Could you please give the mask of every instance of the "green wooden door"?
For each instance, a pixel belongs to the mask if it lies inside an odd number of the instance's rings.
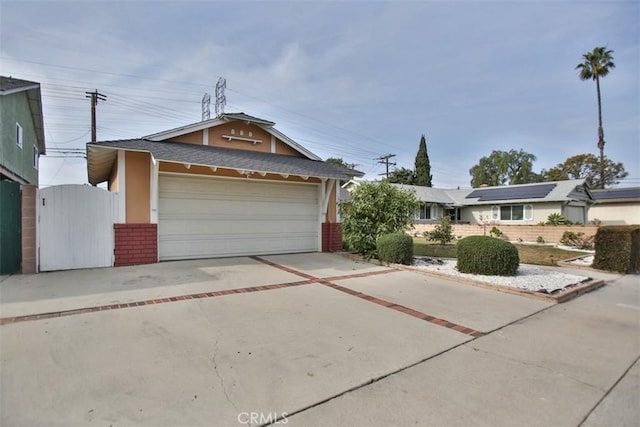
[[[19,272],[21,265],[21,197],[20,184],[18,183],[6,180],[0,180],[0,274],[9,274]]]

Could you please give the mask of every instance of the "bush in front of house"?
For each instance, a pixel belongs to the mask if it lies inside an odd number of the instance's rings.
[[[553,213],[548,216],[546,224],[551,225],[572,225],[572,222],[566,219],[563,215],[557,213]]]
[[[594,246],[594,236],[585,236],[584,232],[579,232],[565,231],[559,242],[563,245],[578,248],[576,249],[592,250]]]
[[[438,241],[441,245],[445,245],[451,243],[454,238],[450,217],[446,214],[441,220],[439,224],[435,226],[433,231],[427,231],[422,234],[428,241]]]
[[[640,225],[632,225],[630,226],[603,226],[599,228],[595,236],[595,252],[594,261],[592,267],[603,270],[615,271],[623,273],[636,273],[640,272]]]
[[[410,235],[403,233],[394,233],[381,236],[378,240],[377,247],[378,259],[383,262],[396,263],[407,265],[411,264],[413,260],[413,240]]]
[[[396,187],[384,180],[379,183],[361,183],[351,194],[351,203],[339,205],[342,218],[342,229],[344,243],[349,249],[361,254],[366,258],[372,258],[377,256],[377,241],[381,236],[391,233],[400,233],[410,229],[414,221],[415,212],[419,205],[414,192],[406,191]]]
[[[517,248],[510,242],[498,239],[488,236],[469,236],[459,241],[457,245],[457,270],[463,273],[486,275],[515,276],[520,262]]]

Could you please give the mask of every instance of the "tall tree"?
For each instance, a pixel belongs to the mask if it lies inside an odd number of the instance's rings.
[[[542,181],[542,176],[533,171],[533,163],[536,159],[535,155],[526,152],[522,150],[516,151],[517,150],[504,151],[494,150],[489,156],[481,158],[478,164],[473,166],[469,171],[472,177],[471,184],[474,187],[478,187],[484,184],[491,186],[498,186],[508,184],[522,184]]]
[[[418,150],[415,161],[415,185],[422,186],[432,187],[432,178],[429,159],[427,151],[425,134],[424,133],[421,137]]]
[[[547,172],[547,180],[552,181],[556,181],[570,179],[585,179],[585,181],[590,188],[599,189],[618,183],[622,179],[628,176],[628,172],[626,172],[622,163],[616,163],[612,161],[605,156],[602,162],[594,154],[580,154],[571,157],[551,169]],[[601,165],[604,165],[604,180],[602,180],[601,170]]]
[[[396,169],[391,172],[388,177],[388,182],[391,183],[410,185],[414,185],[415,181],[415,176],[414,171],[403,167],[402,168]]]
[[[607,50],[606,47],[596,47],[590,52],[583,54],[583,62],[577,65],[576,69],[580,69],[579,76],[581,80],[596,80],[598,112],[598,139],[597,146],[599,150],[600,160],[600,181],[604,183],[606,181],[605,172],[604,156],[603,151],[605,143],[602,122],[601,92],[600,89],[600,78],[607,76],[611,69],[616,68],[613,61],[612,50]]]

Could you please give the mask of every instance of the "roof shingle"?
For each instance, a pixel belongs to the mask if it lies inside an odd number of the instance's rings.
[[[131,139],[127,140],[107,141],[87,144],[89,179],[90,183],[94,185],[107,179],[110,167],[107,171],[109,161],[105,162],[99,162],[100,155],[107,156],[113,156],[113,151],[119,149],[150,152],[156,160],[162,161],[257,172],[282,174],[347,180],[355,176],[361,176],[362,172],[356,171],[349,175],[347,170],[322,161],[311,160],[304,158],[277,154],[174,142],[152,141],[145,139]]]

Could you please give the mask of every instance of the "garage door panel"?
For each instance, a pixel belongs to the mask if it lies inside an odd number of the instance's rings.
[[[277,183],[242,180],[224,180],[212,178],[196,178],[180,176],[161,175],[159,179],[159,247],[161,260],[230,256],[273,253],[305,252],[318,250],[318,213],[317,186],[312,184]]]
[[[239,221],[235,218],[230,218],[222,219],[217,217],[208,219],[203,218],[199,219],[178,219],[172,220],[168,219],[162,222],[163,229],[161,234],[166,237],[171,236],[176,237],[194,235],[204,235],[211,236],[220,235],[233,236],[233,235],[250,233],[254,235],[268,230],[268,234],[272,236],[277,233],[285,233],[289,234],[303,232],[310,233],[316,236],[317,232],[317,228],[312,224],[313,218],[308,218],[305,220],[284,220],[275,218],[270,220],[262,217],[260,221],[254,220]]]

